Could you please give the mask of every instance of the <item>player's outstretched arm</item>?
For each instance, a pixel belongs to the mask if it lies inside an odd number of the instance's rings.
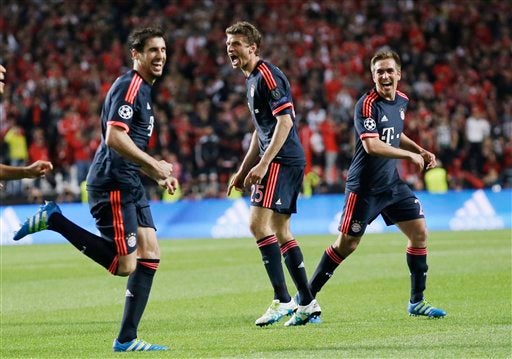
[[[23,166],[19,167],[11,166],[0,164],[0,180],[13,180],[25,178],[35,178],[43,176],[48,172],[52,170],[53,166],[51,162],[39,160],[27,166]]]

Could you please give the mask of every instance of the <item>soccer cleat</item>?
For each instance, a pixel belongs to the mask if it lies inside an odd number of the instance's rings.
[[[321,313],[321,309],[316,299],[313,299],[308,305],[304,306],[299,305],[296,310],[291,319],[286,322],[284,326],[295,326],[304,325],[308,323],[314,315],[318,317]]]
[[[446,316],[446,312],[443,310],[432,306],[424,299],[419,302],[415,303],[409,303],[408,307],[408,311],[410,316],[426,316],[430,318],[442,318]]]
[[[280,320],[283,316],[287,315],[291,315],[297,307],[295,302],[293,298],[287,303],[282,303],[278,300],[273,300],[272,303],[264,314],[254,322],[258,326],[264,326],[272,324]]]
[[[26,220],[21,227],[15,234],[13,238],[16,242],[17,241],[30,234],[44,230],[48,229],[48,220],[50,216],[54,213],[62,213],[59,207],[54,201],[48,202],[48,201],[42,204],[37,212],[32,216],[26,219]]]
[[[116,339],[114,339],[113,346],[113,351],[118,352],[144,351],[164,351],[170,349],[166,346],[159,345],[151,344],[139,339],[134,339],[131,341],[125,343],[121,343]]]
[[[312,315],[309,320],[308,323],[313,324],[320,324],[322,323],[322,319],[321,319],[320,315]],[[300,297],[299,293],[296,293],[294,297],[294,299],[296,303],[300,303]]]
[[[320,324],[322,323],[322,319],[321,319],[320,315],[312,315],[309,320],[308,323],[313,324]]]

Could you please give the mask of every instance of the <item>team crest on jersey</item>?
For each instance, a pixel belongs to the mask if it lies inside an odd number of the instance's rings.
[[[351,230],[355,233],[361,232],[362,228],[361,224],[356,221],[354,221],[351,226]]]
[[[369,131],[372,131],[376,129],[376,123],[374,119],[370,118],[366,118],[363,123],[364,127]]]
[[[136,234],[134,233],[129,233],[127,236],[127,243],[129,247],[134,247],[136,244]]]
[[[399,113],[400,111],[400,118],[403,120],[405,120],[405,110],[404,108],[400,108]]]
[[[126,105],[122,105],[118,110],[118,113],[120,117],[126,120],[132,118],[133,114],[133,110],[130,106]]]
[[[282,96],[278,88],[276,88],[271,91],[271,95],[274,100],[279,100],[281,97]]]

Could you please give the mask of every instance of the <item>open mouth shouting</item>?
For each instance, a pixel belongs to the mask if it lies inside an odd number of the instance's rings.
[[[233,68],[239,67],[241,63],[241,61],[239,57],[233,54],[230,54],[228,55],[229,57]]]

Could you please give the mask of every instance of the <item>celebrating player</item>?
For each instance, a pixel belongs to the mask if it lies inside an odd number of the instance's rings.
[[[383,50],[376,53],[371,60],[371,71],[375,88],[363,95],[356,104],[354,119],[356,135],[356,147],[348,174],[346,186],[344,208],[339,227],[340,233],[334,243],[326,249],[310,281],[311,294],[316,295],[332,275],[335,269],[356,249],[368,225],[381,213],[387,225],[395,224],[408,238],[406,257],[411,279],[411,293],[408,308],[409,315],[419,315],[437,318],[446,316],[445,311],[430,305],[425,299],[423,293],[426,288],[427,260],[427,228],[420,201],[406,184],[400,179],[396,166],[398,160],[404,159],[412,163],[418,171],[437,166],[434,154],[420,147],[403,133],[404,124],[408,101],[406,94],[397,90],[397,85],[401,77],[401,62],[398,54],[390,50]]]
[[[150,344],[137,338],[137,328],[148,300],[154,276],[160,261],[160,253],[153,220],[148,201],[139,174],[140,169],[170,193],[174,193],[178,183],[172,175],[172,164],[162,160],[158,161],[145,152],[155,123],[151,101],[152,84],[162,75],[166,57],[166,46],[162,30],[155,28],[144,28],[133,31],[128,40],[134,68],[118,78],[111,87],[104,102],[101,115],[102,140],[89,171],[87,182],[89,205],[101,238],[79,227],[63,216],[59,207],[53,202],[48,202],[33,216],[24,223],[13,239],[18,240],[31,233],[46,229],[52,230],[61,234],[80,251],[115,275],[128,276],[124,313],[119,334],[113,344],[113,351],[147,351],[168,350],[166,346]]]
[[[246,77],[247,100],[255,127],[249,149],[243,160],[241,167],[233,176],[228,187],[228,196],[233,188],[240,191],[251,185],[250,229],[256,240],[268,275],[274,290],[274,299],[267,311],[254,323],[259,326],[265,326],[278,321],[285,315],[293,314],[291,319],[285,323],[286,327],[307,324],[312,316],[321,313],[320,306],[310,293],[301,249],[290,231],[290,215],[296,212],[296,202],[303,179],[305,162],[304,152],[299,140],[289,82],[285,75],[275,66],[259,58],[261,35],[255,26],[247,22],[238,22],[226,29],[226,41],[227,53],[233,68],[239,68]],[[287,290],[281,259],[283,255],[287,268],[300,294],[300,302],[296,303]]]

